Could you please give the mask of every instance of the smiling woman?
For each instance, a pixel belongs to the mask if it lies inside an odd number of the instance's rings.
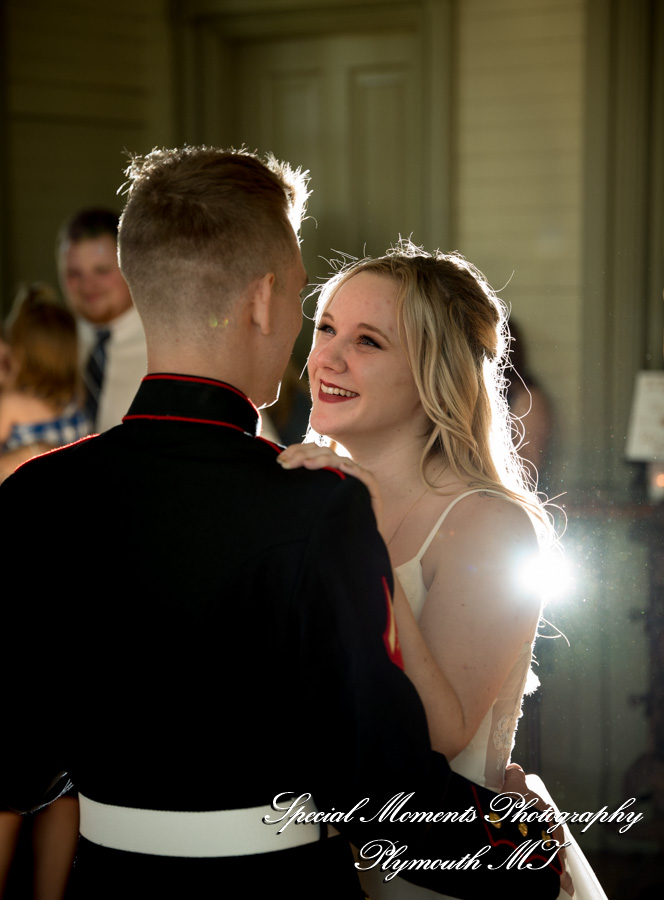
[[[537,554],[537,532],[548,541],[551,533],[537,496],[529,489],[511,444],[508,413],[502,389],[506,331],[504,307],[478,271],[459,255],[428,254],[405,241],[383,258],[352,263],[322,289],[309,368],[313,402],[311,428],[340,443],[363,469],[372,473],[383,505],[381,526],[400,585],[395,605],[407,669],[424,699],[434,746],[449,757],[458,770],[481,783],[500,789],[509,756],[530,665],[531,648],[540,614],[540,593],[519,578],[523,562]],[[445,678],[441,683],[426,666],[431,657]],[[423,651],[410,608],[428,645]],[[402,587],[410,605],[401,603]]]
[[[378,524],[387,545],[396,577],[394,604],[405,668],[424,702],[433,747],[446,755],[455,771],[482,785],[501,791],[524,695],[538,684],[529,669],[542,601],[540,588],[522,578],[523,566],[554,542],[547,516],[513,448],[503,373],[507,363],[506,309],[479,271],[458,254],[428,253],[408,242],[401,242],[383,257],[349,263],[322,288],[318,304],[315,338],[308,364],[312,395],[311,429],[319,435],[341,443],[353,461],[334,461],[326,449],[319,460],[312,445],[289,448],[279,459],[285,467],[335,465],[363,479],[371,492]],[[419,898],[435,896],[396,879],[384,885],[372,869],[364,886],[373,898]],[[595,881],[589,891],[577,891],[578,900],[605,896]]]
[[[332,436],[346,447],[349,440],[374,441],[381,435],[388,434],[393,438],[395,432],[407,435],[426,429],[426,419],[398,333],[396,310],[398,284],[393,279],[368,272],[361,272],[341,285],[323,311],[317,324],[316,339],[309,359],[309,372],[314,398],[311,425],[317,432]]]

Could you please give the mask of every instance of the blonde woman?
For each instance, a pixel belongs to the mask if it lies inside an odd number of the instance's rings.
[[[278,458],[285,467],[333,464],[363,479],[372,493],[379,527],[387,545],[396,575],[395,609],[406,672],[417,687],[426,710],[433,747],[447,756],[453,769],[477,783],[500,791],[529,679],[532,646],[541,612],[539,592],[523,575],[551,535],[546,515],[524,477],[511,440],[510,421],[503,390],[507,332],[505,308],[480,273],[458,254],[429,254],[404,241],[384,257],[350,263],[322,288],[316,316],[316,334],[308,365],[312,396],[311,429],[346,448],[351,459],[338,458],[311,445],[292,446]],[[437,896],[396,879],[384,885],[381,873],[372,870],[364,883],[371,897],[409,898]],[[330,553],[335,552],[335,535],[330,535]]]

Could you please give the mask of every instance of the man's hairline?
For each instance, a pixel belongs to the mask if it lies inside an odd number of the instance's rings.
[[[56,246],[56,261],[60,269],[63,258],[70,248],[74,247],[86,242],[93,242],[105,237],[112,238],[116,248],[116,260],[119,243],[117,235],[107,231],[93,236],[86,236],[76,239],[69,236],[65,236],[59,240]]]

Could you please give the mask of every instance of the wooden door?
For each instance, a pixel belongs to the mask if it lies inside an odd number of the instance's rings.
[[[363,5],[351,0],[252,1],[251,12],[237,0],[181,0],[178,28],[182,66],[181,86],[182,140],[268,151],[310,171],[313,193],[302,232],[302,254],[311,281],[316,284],[328,276],[333,258],[380,254],[402,234],[431,249],[450,245],[450,106],[451,0],[371,0]],[[301,359],[310,336],[305,329],[295,351]]]
[[[406,33],[373,36],[349,35],[241,43],[235,47],[234,69],[238,74],[239,89],[231,119],[233,137],[253,148],[266,149],[311,171],[313,194],[308,208],[313,220],[303,227],[303,253],[310,278],[327,276],[329,258],[346,252],[355,256],[381,254],[400,234],[421,236],[421,203],[423,170],[421,156],[421,80],[415,35]]]

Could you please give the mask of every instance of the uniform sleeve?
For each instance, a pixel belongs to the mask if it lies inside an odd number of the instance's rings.
[[[499,889],[516,897],[558,897],[560,872],[547,863],[552,854],[527,843],[523,858],[517,854],[525,839],[516,824],[504,820],[498,829],[485,818],[496,795],[452,773],[444,757],[431,751],[424,711],[414,687],[402,671],[395,650],[390,595],[392,584],[388,554],[376,530],[365,487],[349,479],[312,531],[302,569],[294,611],[300,632],[299,656],[308,707],[314,711],[317,732],[311,737],[317,765],[312,768],[312,794],[320,811],[357,810],[347,819],[333,824],[369,857],[364,866],[385,864],[384,877],[403,861],[430,861],[400,870],[400,876],[433,890],[464,898]],[[456,870],[441,864],[449,861],[460,866]]]
[[[71,685],[67,685],[67,661],[63,663],[61,650],[66,631],[65,617],[59,603],[60,568],[54,568],[47,556],[48,534],[40,531],[42,518],[34,512],[46,501],[45,497],[36,498],[23,484],[19,474],[10,477],[0,487],[0,514],[4,523],[3,555],[5,560],[6,580],[0,603],[2,650],[0,654],[0,683],[2,687],[3,740],[0,761],[0,806],[20,812],[30,811],[56,798],[68,785],[64,764],[63,719],[71,699]],[[45,596],[32,594],[31,585],[36,572],[49,573],[39,584],[53,584]],[[7,573],[13,573],[13,588],[9,590],[10,580]]]

